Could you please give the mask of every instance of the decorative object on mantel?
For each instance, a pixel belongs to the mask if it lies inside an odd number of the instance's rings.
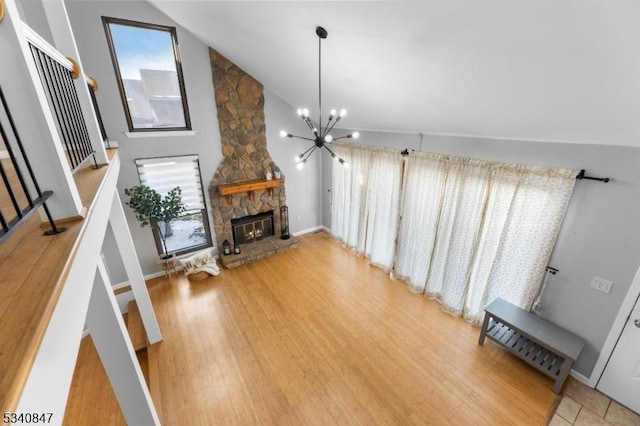
[[[330,153],[331,157],[348,168],[348,163],[343,159],[337,156],[331,148],[327,145],[335,140],[355,138],[356,140],[359,136],[359,132],[354,132],[340,137],[334,138],[330,133],[334,127],[347,113],[346,109],[341,109],[338,113],[334,108],[329,112],[329,116],[326,124],[323,129],[322,122],[322,97],[321,50],[322,40],[327,38],[328,32],[323,27],[317,26],[315,32],[319,39],[318,59],[319,79],[319,93],[318,97],[319,103],[319,114],[318,123],[319,129],[314,126],[309,117],[310,114],[307,108],[298,109],[297,113],[309,128],[313,134],[312,138],[305,137],[291,134],[285,130],[280,131],[280,137],[298,138],[311,141],[315,144],[295,158],[299,170],[303,169],[304,165],[309,157],[315,150],[324,148]]]
[[[223,254],[226,255],[230,255],[231,253],[231,247],[229,241],[225,239],[223,243]]]
[[[289,230],[288,207],[286,206],[281,206],[280,209],[281,221],[280,219],[281,227],[281,239],[286,240],[290,238]]]
[[[213,249],[209,249],[195,254],[185,259],[181,259],[180,262],[184,272],[188,279],[194,281],[198,281],[206,278],[209,276],[214,276],[219,274],[220,272],[213,255]]]
[[[241,253],[240,245],[239,244],[235,244],[237,245],[234,245],[234,254],[236,254],[236,255]]]
[[[172,221],[180,216],[185,212],[186,208],[182,201],[181,192],[181,188],[177,186],[167,193],[164,198],[155,190],[145,185],[138,185],[124,190],[125,194],[130,197],[129,201],[125,203],[134,211],[139,222],[142,227],[148,226],[156,229],[159,237],[162,243],[163,253],[160,257],[161,260],[169,258],[172,255],[167,251],[166,242],[166,233],[169,228]]]

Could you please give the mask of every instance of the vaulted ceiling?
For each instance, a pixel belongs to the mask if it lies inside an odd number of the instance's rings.
[[[319,24],[330,32],[323,44],[323,109],[346,107],[350,111],[344,126],[361,129],[582,143],[640,146],[640,2],[632,0],[485,0],[309,2],[190,1],[149,0],[152,4],[206,43],[239,65],[294,107],[307,106],[316,114],[318,99],[318,40],[314,29]]]

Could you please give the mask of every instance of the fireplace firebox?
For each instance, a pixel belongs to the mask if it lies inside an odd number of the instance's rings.
[[[254,215],[241,217],[242,218],[231,219],[234,242],[236,244],[245,244],[255,242],[274,235],[274,210],[268,211]]]

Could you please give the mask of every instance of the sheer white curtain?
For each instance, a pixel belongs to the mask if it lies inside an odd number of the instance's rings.
[[[530,309],[539,288],[567,209],[575,182],[575,171],[532,167],[496,167],[485,220],[488,222],[481,238],[482,247],[476,258],[465,306],[465,317],[478,325],[482,320],[484,307],[498,296],[525,309]]]
[[[406,166],[401,207],[402,213],[401,225],[399,231],[395,271],[396,275],[408,282],[412,290],[419,292],[424,292],[432,258],[442,204],[444,189],[447,176],[447,167],[444,157],[424,155],[419,156],[413,155],[408,160]]]
[[[491,163],[477,160],[454,158],[431,154],[413,154],[407,165],[402,204],[402,219],[399,233],[395,273],[408,282],[412,289],[438,299],[446,310],[477,323],[481,321],[485,306],[498,296],[524,308],[529,308],[538,288],[566,211],[575,180],[573,171]]]
[[[350,167],[345,167],[334,162],[332,168],[331,213],[331,231],[334,236],[350,247],[362,252],[365,235],[364,231],[365,221],[361,220],[363,215],[366,197],[366,183],[368,179],[369,165],[371,152],[335,144],[332,148],[338,156],[342,158],[348,163]]]
[[[353,249],[359,254],[363,254],[370,258],[370,262],[386,270],[391,270],[394,261],[398,222],[403,159],[397,150],[363,147],[355,145],[336,145],[332,146],[337,155],[349,163],[349,168],[334,163],[332,173],[332,215],[331,232],[337,238]]]

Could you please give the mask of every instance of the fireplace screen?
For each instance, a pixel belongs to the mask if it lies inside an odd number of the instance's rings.
[[[274,235],[274,212],[272,210],[267,212],[256,214],[258,215],[247,216],[231,220],[233,231],[235,244],[245,244],[261,240],[264,238]]]

